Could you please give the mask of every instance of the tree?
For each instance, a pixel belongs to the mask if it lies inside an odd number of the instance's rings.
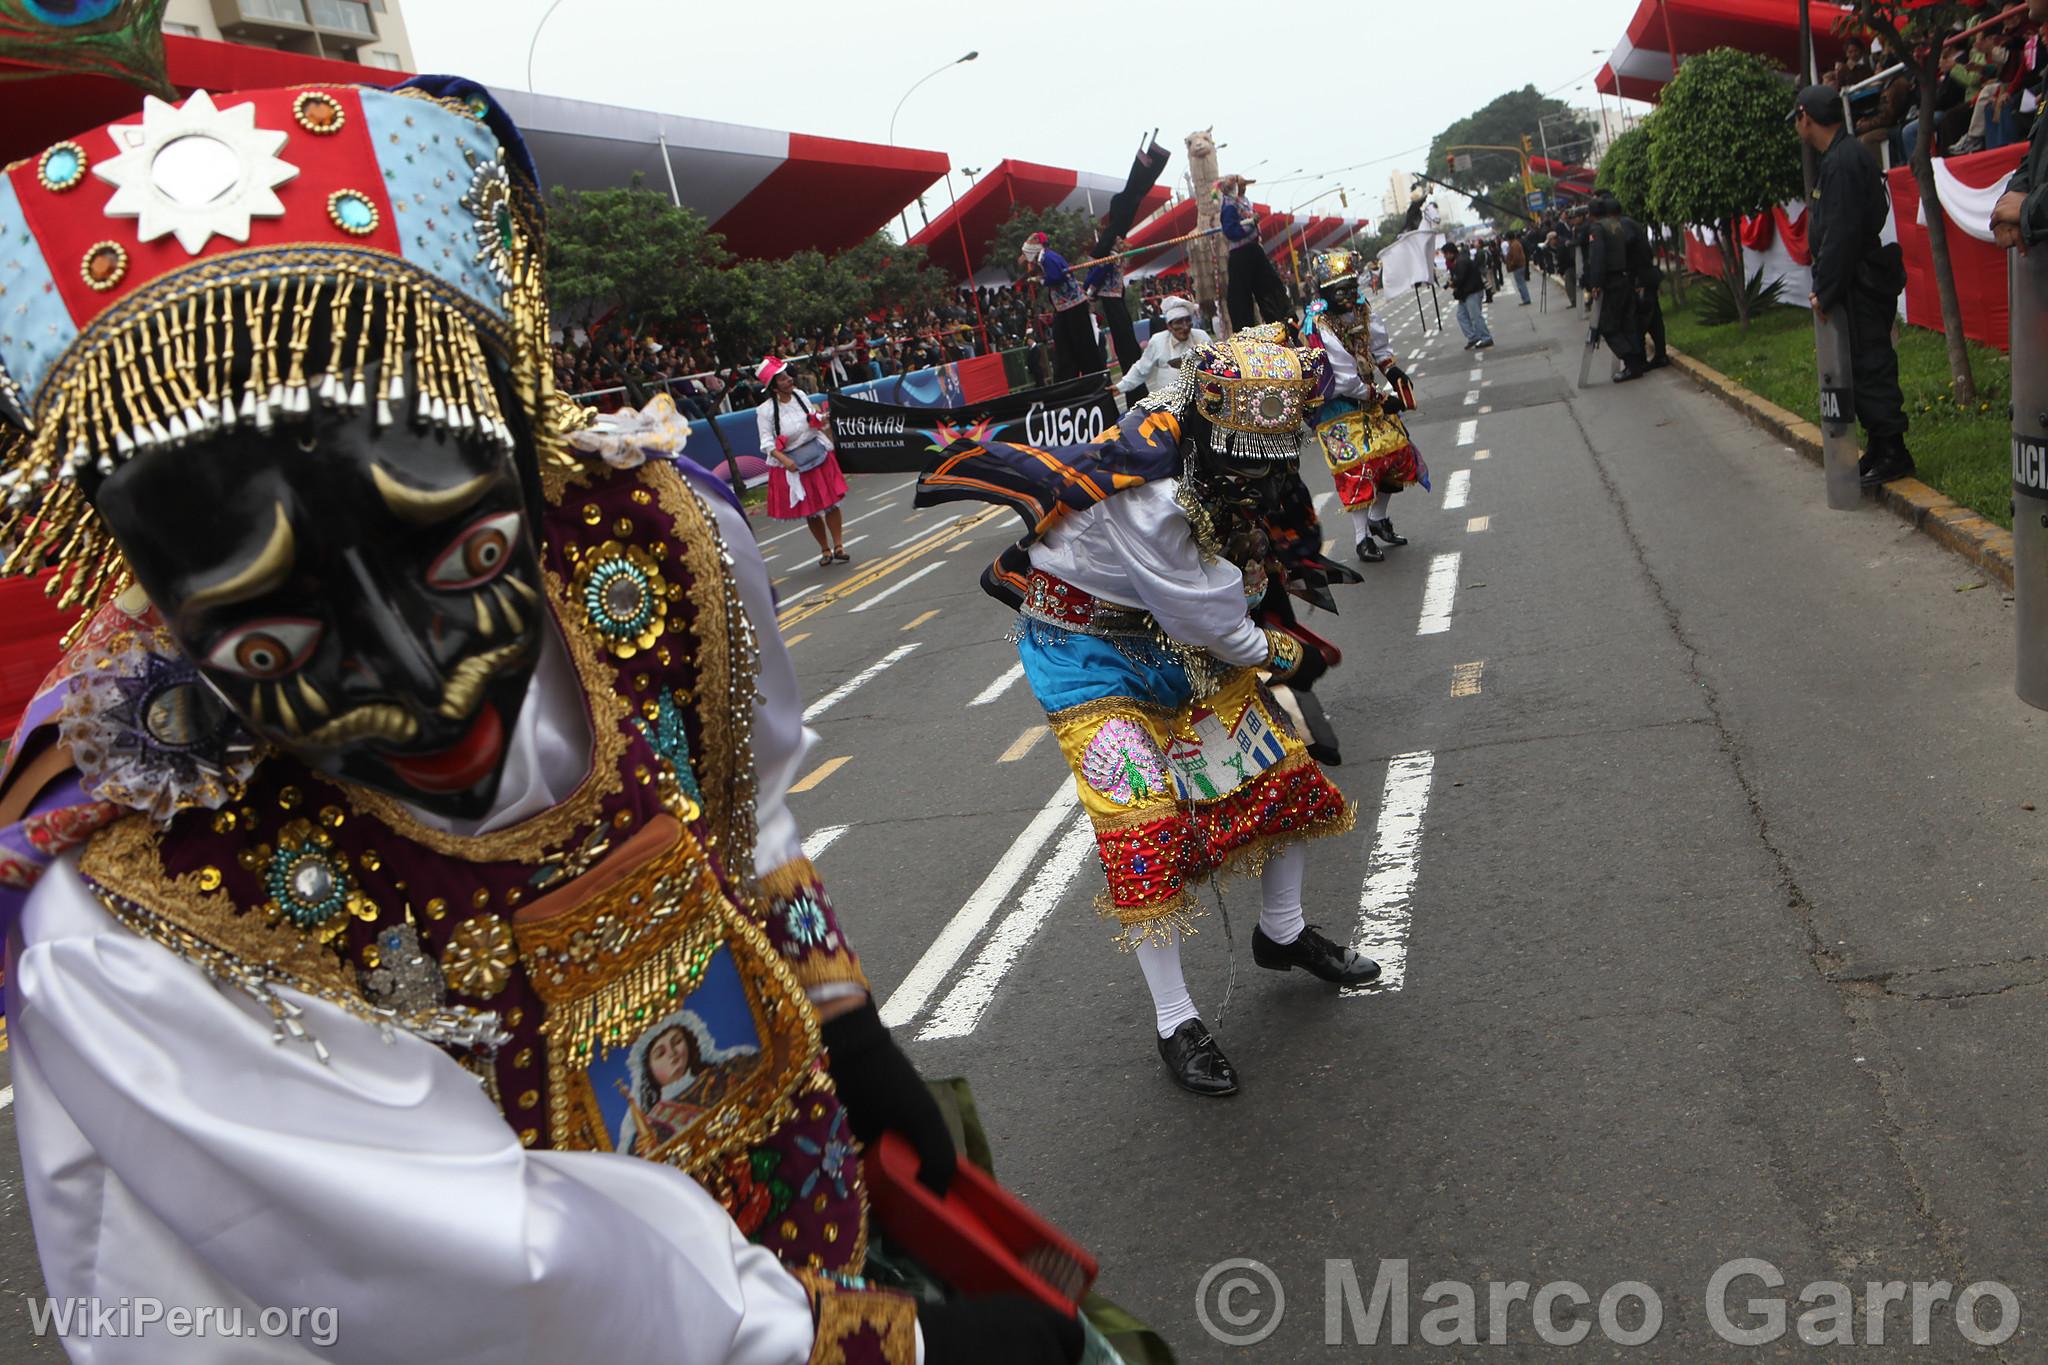
[[[1539,151],[1546,136],[1553,147],[1591,140],[1594,126],[1561,100],[1541,95],[1532,84],[1500,96],[1437,134],[1429,151],[1428,173],[1464,189],[1473,190],[1508,206],[1523,203],[1519,157],[1509,152],[1474,152],[1468,171],[1449,168],[1450,149],[1457,145],[1519,147],[1525,134]]]
[[[1879,35],[1887,51],[1916,74],[1918,85],[1919,136],[1910,160],[1928,236],[1949,366],[1959,403],[1976,402],[1976,389],[1965,338],[1948,239],[1946,216],[1940,205],[1932,164],[1935,122],[1934,105],[1942,77],[1941,64],[1944,41],[1949,34],[1983,17],[1981,5],[1947,0],[1856,0],[1853,21]]]
[[[695,212],[677,207],[667,197],[643,188],[637,175],[630,187],[587,191],[553,190],[547,262],[553,307],[559,316],[585,326],[613,308],[632,318],[672,319],[701,311],[720,290],[718,273],[733,260],[721,237]]]
[[[1051,249],[1070,261],[1085,259],[1091,254],[1098,228],[1096,219],[1081,210],[1033,209],[1019,205],[984,244],[985,260],[990,265],[1009,266],[1016,260],[1022,243],[1034,232],[1047,232]]]
[[[1649,200],[1662,218],[1678,226],[1707,226],[1715,231],[1724,271],[1744,332],[1751,321],[1739,234],[1740,221],[1800,195],[1802,186],[1797,139],[1785,119],[1789,91],[1776,65],[1753,54],[1722,48],[1688,57],[1664,90],[1646,152],[1650,169]]]

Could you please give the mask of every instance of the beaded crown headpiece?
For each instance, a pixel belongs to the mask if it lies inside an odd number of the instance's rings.
[[[450,77],[422,77],[396,89],[340,85],[193,95],[177,106],[147,96],[141,113],[66,140],[0,173],[0,414],[19,434],[0,426],[1,575],[57,568],[50,589],[62,605],[95,610],[129,582],[119,549],[88,504],[78,478],[245,423],[261,430],[309,419],[315,405],[359,410],[372,404],[380,426],[404,420],[514,445],[490,372],[503,366],[544,459],[565,459],[543,415],[549,394],[540,194],[518,131],[481,86]],[[378,393],[366,392],[365,368],[379,363]]]
[[[1315,285],[1319,290],[1347,280],[1356,280],[1360,271],[1360,264],[1356,253],[1348,249],[1339,248],[1316,253],[1312,259],[1311,266]]]
[[[1286,461],[1297,458],[1306,415],[1323,401],[1329,384],[1328,361],[1319,349],[1298,346],[1299,336],[1284,323],[1242,329],[1227,339],[1197,349],[1180,368],[1177,387],[1152,405],[1182,413],[1197,411],[1209,421],[1212,452],[1238,460]]]

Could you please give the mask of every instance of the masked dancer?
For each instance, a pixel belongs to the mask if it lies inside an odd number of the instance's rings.
[[[1321,353],[1288,345],[1284,328],[1257,328],[1198,351],[1181,365],[1175,386],[1130,410],[1110,440],[1045,454],[962,438],[941,453],[919,482],[920,506],[959,497],[995,501],[1022,514],[1029,532],[987,571],[985,587],[1021,612],[1019,649],[1029,684],[1052,724],[1093,825],[1109,888],[1101,906],[1135,954],[1152,996],[1159,1052],[1172,1081],[1199,1095],[1227,1095],[1239,1088],[1235,1070],[1201,1020],[1183,977],[1179,951],[1214,873],[1258,871],[1262,903],[1252,939],[1256,964],[1354,987],[1376,979],[1379,966],[1306,924],[1302,900],[1305,840],[1350,829],[1353,813],[1277,709],[1263,679],[1306,684],[1325,667],[1322,656],[1285,630],[1259,628],[1247,608],[1268,592],[1261,512],[1296,463],[1305,414],[1318,400],[1328,373]]]
[[[864,976],[784,800],[807,747],[794,671],[774,634],[770,587],[744,517],[715,478],[669,457],[681,437],[670,408],[585,431],[552,403],[539,186],[518,134],[481,85],[424,77],[393,91],[334,83],[145,103],[139,117],[81,134],[0,175],[1,282],[31,317],[0,336],[0,406],[23,432],[0,456],[9,573],[57,565],[57,592],[90,619],[29,714],[0,775],[0,910],[13,920],[7,987],[24,1186],[51,1295],[107,1303],[143,1294],[221,1316],[325,1304],[341,1324],[333,1353],[276,1341],[235,1358],[542,1362],[1057,1361],[1079,1356],[1077,1324],[1021,1302],[970,1299],[930,1307],[861,1282],[869,1231],[858,1141],[894,1129],[913,1140],[934,1186],[952,1179],[950,1144],[932,1099],[876,1017]],[[167,1333],[77,1346],[108,1361],[189,1357]]]
[[[1313,418],[1316,437],[1332,473],[1338,497],[1352,521],[1357,558],[1365,562],[1379,562],[1385,557],[1375,540],[1396,546],[1409,543],[1391,526],[1390,498],[1413,482],[1429,489],[1429,473],[1397,415],[1414,407],[1414,388],[1397,362],[1385,324],[1361,296],[1356,253],[1341,249],[1317,253],[1311,264],[1318,295],[1305,312],[1302,331],[1320,346],[1331,371],[1332,397]],[[1382,390],[1374,371],[1384,375],[1391,388]]]

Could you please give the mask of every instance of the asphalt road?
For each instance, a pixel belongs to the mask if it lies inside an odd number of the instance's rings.
[[[2010,693],[2011,608],[1998,588],[1880,511],[1826,512],[1818,472],[1671,371],[1632,385],[1575,390],[1583,331],[1562,306],[1519,308],[1510,289],[1489,308],[1499,346],[1474,358],[1401,299],[1382,300],[1423,399],[1411,425],[1436,487],[1399,496],[1394,521],[1411,538],[1313,622],[1346,652],[1320,689],[1346,747],[1334,776],[1360,808],[1356,833],[1312,847],[1309,919],[1398,965],[1398,985],[1352,997],[1250,964],[1256,885],[1226,883],[1187,954],[1192,990],[1245,1080],[1236,1099],[1205,1102],[1173,1090],[1157,1064],[1143,982],[1091,909],[1102,882],[1062,764],[976,576],[1015,528],[953,508],[913,512],[908,477],[857,478],[846,515],[853,565],[819,569],[803,529],[759,523],[819,738],[798,816],[898,1036],[927,1073],[971,1078],[1006,1181],[1101,1257],[1101,1290],[1160,1328],[1187,1362],[1398,1356],[1679,1360],[1763,1357],[2042,1360],[2033,1315],[2048,1313],[2039,1149],[2048,1114],[2042,1050],[2048,935],[2040,891],[2048,724]],[[11,1137],[0,1133],[0,1296],[40,1292]],[[1952,1297],[1980,1280],[2009,1288],[2019,1329],[1994,1348],[1965,1341]],[[55,1358],[11,1306],[1,1318],[0,1363]],[[1715,1273],[1745,1257],[1775,1266],[1781,1287],[1752,1275],[1715,1294]],[[1722,1332],[1768,1326],[1782,1303],[1783,1336],[1741,1351]],[[1973,1321],[2001,1336],[2001,1301],[1982,1291]],[[1325,529],[1343,554],[1349,524],[1327,503]],[[1461,1286],[1472,1295],[1471,1342],[1459,1340]]]

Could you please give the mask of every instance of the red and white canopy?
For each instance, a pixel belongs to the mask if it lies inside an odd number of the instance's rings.
[[[931,261],[958,279],[973,276],[977,283],[1002,284],[1011,278],[1005,268],[1021,243],[1007,243],[993,258],[987,250],[990,239],[1016,208],[1079,210],[1098,218],[1108,211],[1111,199],[1124,188],[1124,176],[1085,173],[1006,158],[981,177],[959,200],[909,239],[911,244],[925,248]],[[1165,186],[1154,186],[1139,206],[1139,219],[1165,203],[1170,191]]]
[[[1622,37],[1596,78],[1596,88],[1603,93],[1644,101],[1652,101],[1674,73],[1673,49],[1680,58],[1720,47],[1730,47],[1774,58],[1791,73],[1798,65],[1799,0],[1640,0]],[[1835,34],[1841,21],[1854,12],[1850,8],[1817,0],[1811,7],[1811,27],[1818,64],[1824,69],[1838,61],[1843,40]]]
[[[674,195],[725,236],[728,249],[748,258],[779,258],[807,248],[830,253],[849,248],[877,231],[949,168],[943,153],[871,144],[644,111],[494,88],[531,149],[544,186],[586,189],[624,187],[638,174],[644,188]]]

